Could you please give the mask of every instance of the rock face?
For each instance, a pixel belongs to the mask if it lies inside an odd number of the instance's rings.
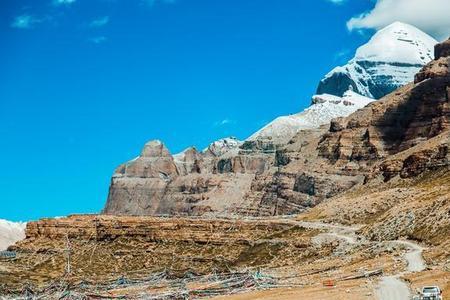
[[[416,176],[427,169],[448,164],[448,131],[450,127],[450,111],[449,94],[450,78],[449,63],[450,57],[440,57],[426,66],[416,75],[415,82],[400,89],[379,101],[372,103],[349,117],[332,121],[331,130],[325,135],[319,145],[319,155],[328,159],[338,165],[345,165],[356,162],[360,166],[368,167],[375,164],[375,173],[382,172],[387,180],[399,174],[403,177]],[[438,49],[446,49],[446,42],[435,47]],[[378,161],[383,161],[379,166]]]
[[[376,33],[369,42],[358,49],[354,58],[349,61],[347,65],[335,68],[322,79],[317,89],[317,94],[321,94],[326,93],[338,96],[342,96],[350,85],[355,92],[368,97],[378,99],[390,93],[400,87],[412,81],[414,74],[424,65],[433,59],[433,54],[432,50],[437,41],[418,29],[410,25],[398,22],[396,22]]]
[[[218,245],[239,243],[248,244],[253,239],[245,234],[258,233],[262,235],[267,231],[289,229],[292,225],[280,223],[235,221],[216,219],[212,220],[192,219],[173,219],[150,217],[127,217],[84,215],[73,215],[66,218],[54,219],[44,219],[34,222],[30,222],[26,227],[26,236],[27,240],[38,239],[70,239],[95,240],[99,241],[126,238],[136,239],[141,238],[155,242],[163,242],[169,240],[178,242],[211,243]],[[238,226],[242,231],[234,230]]]
[[[201,153],[192,148],[172,157],[161,142],[152,142],[146,145],[140,157],[119,167],[113,177],[105,213],[113,214],[178,214],[191,215],[214,214],[232,214],[261,216],[298,213],[349,190],[379,179],[389,181],[395,178],[412,178],[428,171],[449,166],[450,86],[449,56],[441,56],[422,68],[413,82],[345,117],[334,118],[329,124],[317,128],[301,130],[290,140],[283,144],[276,144],[269,140],[260,139],[250,140],[222,152],[211,151],[211,147]],[[449,43],[445,42],[436,47],[436,53],[446,53]],[[315,97],[315,106],[335,98]]]
[[[448,40],[436,45],[435,50],[435,59],[438,59],[442,57],[446,57],[450,56],[450,39]]]
[[[233,138],[216,141],[201,153],[194,148],[190,148],[177,155],[172,156],[164,145],[159,141],[152,141],[146,144],[141,155],[137,158],[118,167],[112,179],[107,203],[104,210],[105,214],[152,215],[170,214],[193,215],[202,214],[210,212],[216,213],[226,211],[231,207],[242,202],[255,176],[268,170],[272,165],[274,154],[257,151],[248,156],[245,151],[238,148],[242,143]]]

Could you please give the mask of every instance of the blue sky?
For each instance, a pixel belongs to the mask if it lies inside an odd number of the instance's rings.
[[[370,30],[364,34],[348,31],[346,24],[349,19],[373,8],[374,1],[353,0],[343,1],[263,0],[159,0],[151,1],[129,0],[8,0],[0,3],[0,134],[0,162],[3,169],[0,176],[0,217],[12,220],[29,220],[47,216],[57,216],[71,213],[100,211],[106,200],[110,176],[117,165],[136,156],[146,141],[157,138],[163,140],[173,153],[192,145],[202,148],[214,140],[231,135],[244,139],[276,116],[297,112],[307,107],[321,77],[338,64],[342,64],[351,57],[355,49],[370,38]]]

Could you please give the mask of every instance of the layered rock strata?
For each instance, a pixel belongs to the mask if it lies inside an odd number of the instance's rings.
[[[177,215],[232,214],[261,216],[298,213],[380,176],[383,180],[388,181],[395,177],[405,178],[417,176],[426,171],[446,167],[449,162],[449,150],[448,134],[450,126],[450,80],[448,48],[449,41],[436,46],[437,58],[421,69],[413,82],[355,112],[348,117],[333,119],[330,124],[315,129],[301,130],[285,146],[259,140],[249,141],[217,154],[210,151],[199,152],[192,148],[173,158],[161,142],[153,142],[147,145],[140,157],[119,167],[113,177],[105,213],[113,214],[173,214]]]

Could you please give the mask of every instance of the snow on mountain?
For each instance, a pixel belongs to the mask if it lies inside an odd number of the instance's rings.
[[[375,100],[360,95],[349,89],[342,97],[327,94],[317,95],[313,96],[312,101],[313,104],[302,112],[292,115],[279,117],[248,138],[248,141],[261,140],[272,140],[275,144],[285,143],[295,136],[297,132],[301,130],[318,128],[322,125],[330,122],[333,118],[347,116]]]
[[[203,150],[203,153],[206,154],[212,155],[218,157],[223,155],[233,150],[238,150],[240,146],[241,146],[243,142],[234,137],[227,137],[229,138],[224,138],[216,141],[210,144],[207,148]]]
[[[26,223],[18,222],[20,223],[12,222],[0,219],[0,251],[5,250],[10,246],[21,240],[25,238],[25,231]]]
[[[399,22],[395,22],[377,32],[368,43],[357,49],[355,59],[360,61],[362,60],[369,61],[395,63],[400,62],[415,65],[422,65],[426,64],[433,59],[434,45],[438,43],[435,39],[415,27],[411,25]]]
[[[347,90],[349,86],[352,86],[355,92],[368,97],[378,99],[413,80],[414,76],[420,69],[423,66],[433,59],[433,49],[437,41],[430,36],[413,26],[400,22],[396,22],[378,31],[368,43],[357,49],[355,56],[347,65],[335,68],[324,77],[320,82],[317,90],[317,94],[321,94],[325,93],[340,96]]]
[[[433,59],[433,49],[437,41],[425,33],[413,26],[399,22],[396,22],[378,31],[365,45],[358,48],[354,58],[344,66],[336,67],[320,81],[317,91],[317,95],[313,97],[313,104],[304,111],[297,114],[279,117],[251,136],[248,140],[265,139],[271,139],[276,143],[285,142],[294,136],[299,130],[316,128],[329,122],[332,118],[346,116],[367,104],[374,99],[378,99],[413,80],[415,75],[423,66]]]

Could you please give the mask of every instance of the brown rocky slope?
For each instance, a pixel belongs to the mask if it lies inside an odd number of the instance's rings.
[[[372,104],[348,118],[335,121],[331,127],[338,127],[325,135],[319,147],[321,155],[333,161],[336,166],[346,166],[356,160],[366,174],[364,184],[358,185],[333,199],[316,207],[301,218],[322,219],[343,223],[363,223],[367,225],[361,230],[369,239],[388,240],[405,237],[439,246],[442,251],[437,256],[445,254],[445,247],[449,245],[448,236],[450,229],[450,95],[450,40],[436,46],[436,59],[424,68],[416,77],[415,82],[401,89],[382,100]]]

